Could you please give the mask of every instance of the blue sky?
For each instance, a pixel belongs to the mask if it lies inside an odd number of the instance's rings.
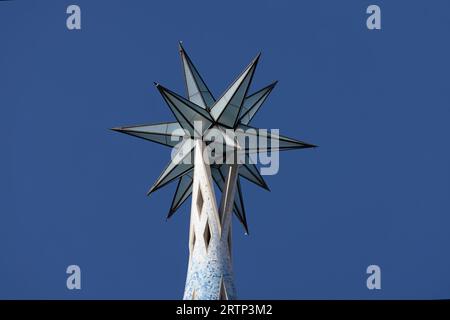
[[[234,220],[234,264],[238,297],[256,299],[335,299],[450,298],[450,231],[450,152],[448,147],[450,106],[449,1],[235,1],[97,1],[17,0],[0,4],[0,149],[0,298],[125,299],[175,299],[182,298],[188,258],[189,204],[185,204],[169,222],[164,221],[176,186],[172,184],[149,197],[145,195],[170,158],[170,149],[107,130],[116,126],[170,121],[174,118],[153,85],[154,80],[179,93],[185,93],[177,46],[180,39],[216,97],[220,94],[259,51],[263,52],[251,89],[256,90],[277,79],[279,83],[253,122],[256,127],[280,128],[281,133],[316,144],[319,148],[281,153],[280,173],[267,178],[271,193],[243,182],[250,237]],[[66,27],[66,7],[74,2],[82,8],[82,31],[69,31]],[[82,269],[82,290],[70,292],[66,287],[66,266],[77,263]],[[382,31],[369,31],[366,27],[366,7],[378,3],[382,12]],[[382,289],[369,291],[366,286],[366,268],[375,263],[382,269]]]

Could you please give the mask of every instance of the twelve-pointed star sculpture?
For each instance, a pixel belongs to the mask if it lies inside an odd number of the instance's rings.
[[[177,121],[152,125],[145,125],[114,128],[112,130],[124,133],[168,146],[178,148],[177,152],[150,190],[148,194],[179,178],[178,184],[167,218],[170,218],[192,193],[193,173],[193,162],[182,161],[191,156],[194,146],[192,140],[199,137],[207,143],[215,143],[208,138],[210,132],[221,133],[227,146],[239,148],[235,143],[235,139],[228,137],[225,131],[232,129],[236,136],[243,135],[248,138],[256,134],[260,139],[262,134],[267,139],[278,138],[278,146],[272,146],[268,144],[255,150],[250,145],[239,151],[245,154],[245,162],[239,166],[239,176],[265,189],[270,190],[255,164],[249,161],[249,153],[286,150],[316,147],[311,144],[271,133],[262,133],[252,129],[249,124],[276,84],[276,81],[248,96],[248,92],[260,55],[258,54],[219,99],[215,99],[184,49],[180,41],[179,48],[182,62],[187,93],[187,99],[156,83],[154,83],[174,115]],[[240,180],[238,178],[233,211],[248,234],[248,229],[241,188]],[[220,164],[211,164],[211,175],[221,192],[224,187],[228,166]],[[201,128],[194,126],[194,122],[201,123]],[[182,142],[174,138],[178,137]]]

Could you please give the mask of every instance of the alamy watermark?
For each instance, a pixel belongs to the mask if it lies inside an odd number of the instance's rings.
[[[380,290],[381,288],[381,270],[380,266],[376,265],[369,265],[366,270],[366,273],[370,275],[369,276],[366,281],[366,285],[369,290],[373,290],[375,289]]]
[[[66,285],[67,289],[72,290],[77,289],[75,290],[80,290],[81,288],[81,270],[79,266],[77,265],[69,265],[66,270],[66,273],[70,275],[69,276],[66,281]]]
[[[203,151],[203,161],[209,165],[236,164],[240,165],[247,164],[261,164],[261,175],[275,175],[279,169],[279,150],[284,146],[280,145],[279,129],[259,129],[243,126],[233,129],[215,126],[205,130],[202,121],[194,121],[194,125],[193,134],[182,128],[178,128],[169,133],[171,141],[176,144],[172,150],[171,158],[174,163],[194,164],[194,155],[193,151],[195,144],[195,140],[200,139],[205,143],[205,147]]]

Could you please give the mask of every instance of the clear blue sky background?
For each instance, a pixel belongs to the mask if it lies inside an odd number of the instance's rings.
[[[282,152],[279,175],[267,177],[271,193],[244,182],[244,194],[251,236],[246,236],[234,220],[234,266],[239,298],[339,299],[450,298],[450,153],[449,149],[450,89],[449,1],[274,1],[103,1],[17,0],[0,4],[0,298],[60,298],[181,299],[188,262],[188,203],[168,222],[164,221],[176,186],[172,184],[148,198],[146,193],[170,158],[168,148],[107,130],[115,126],[170,121],[174,118],[152,84],[154,80],[178,92],[185,93],[177,45],[180,39],[217,97],[259,50],[263,52],[252,89],[258,89],[275,79],[280,82],[254,121],[255,126],[281,129],[281,133],[320,145],[320,149]],[[82,7],[82,31],[66,30],[66,7],[74,2]],[[82,291],[67,291],[65,268],[72,263],[82,268]],[[366,287],[366,266],[377,263],[382,269],[382,291],[369,291]],[[382,31],[370,31],[365,27],[367,5],[378,4],[382,10]]]

